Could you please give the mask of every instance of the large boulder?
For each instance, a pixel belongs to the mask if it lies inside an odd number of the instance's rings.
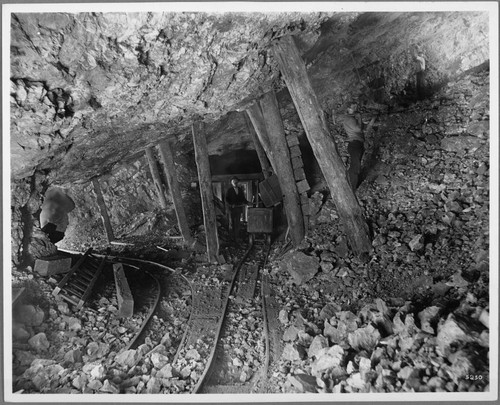
[[[319,259],[315,257],[307,255],[299,251],[292,252],[285,255],[280,265],[282,269],[287,271],[293,278],[294,282],[298,285],[304,284],[313,278],[319,269]]]

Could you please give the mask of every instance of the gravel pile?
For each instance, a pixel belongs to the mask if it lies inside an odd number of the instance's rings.
[[[146,378],[159,363],[159,356],[171,362],[175,355],[185,329],[185,325],[190,313],[191,292],[185,280],[176,275],[159,277],[164,292],[157,314],[152,317],[150,332],[137,350],[126,350],[146,319],[147,309],[135,311],[131,318],[120,318],[118,314],[118,304],[112,275],[103,273],[102,284],[82,310],[75,312],[72,307],[58,297],[52,297],[51,292],[58,281],[52,278],[46,279],[34,273],[18,281],[30,290],[24,294],[26,302],[16,306],[14,317],[23,323],[16,323],[13,330],[14,352],[14,392],[73,393],[94,393],[149,392],[155,388],[148,388]]]
[[[283,339],[285,345],[280,362],[273,367],[273,379],[281,392],[486,391],[489,383],[489,292],[488,240],[489,236],[489,148],[488,71],[476,71],[450,83],[431,99],[420,102],[404,110],[379,117],[378,135],[369,139],[365,162],[368,166],[363,183],[357,193],[373,235],[373,251],[368,261],[361,261],[350,254],[333,204],[319,192],[310,197],[316,215],[312,219],[312,228],[304,242],[295,249],[285,253],[278,247],[269,270],[277,298],[282,304],[280,320],[285,328]]]

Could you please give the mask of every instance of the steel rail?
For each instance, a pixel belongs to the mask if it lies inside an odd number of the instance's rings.
[[[158,279],[146,270],[142,269],[155,283],[158,292],[155,297],[154,302],[149,311],[139,330],[131,341],[125,346],[124,351],[129,350],[134,346],[146,329],[158,307],[161,295],[161,287]],[[149,265],[159,267],[172,273],[176,273],[173,269],[167,266],[154,262],[142,259],[129,258],[118,256],[111,256],[110,254],[109,259],[116,260],[129,266],[134,267],[128,262],[148,264]],[[193,291],[191,283],[182,274],[178,274],[187,282],[191,290],[191,294],[193,295]],[[64,249],[57,249],[61,251],[72,254],[81,254],[81,252],[77,252]],[[105,257],[104,255],[94,254],[97,257]]]
[[[229,297],[234,287],[235,281],[238,275],[240,270],[254,246],[253,242],[249,247],[245,253],[243,257],[238,264],[231,280],[227,294],[224,301],[224,305],[221,314],[217,327],[217,329],[213,345],[208,359],[202,375],[194,387],[192,391],[194,393],[198,393],[202,387],[205,382],[205,379],[211,367],[216,353],[217,345],[219,341],[229,302]]]

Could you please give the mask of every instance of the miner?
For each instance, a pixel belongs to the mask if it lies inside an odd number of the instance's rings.
[[[243,213],[244,206],[249,204],[245,196],[243,188],[239,186],[239,180],[236,176],[231,179],[231,187],[227,191],[225,197],[227,207],[229,211],[230,217],[231,229],[233,234],[234,240],[237,244],[240,231],[241,223],[241,217]]]
[[[359,179],[361,168],[361,163],[365,148],[364,147],[365,137],[364,124],[368,123],[367,127],[368,131],[374,124],[376,118],[373,118],[368,122],[363,121],[360,113],[358,113],[358,104],[355,102],[348,103],[347,114],[338,116],[338,121],[343,124],[343,127],[347,137],[347,149],[349,156],[347,175],[349,182],[354,193],[359,185]],[[335,125],[335,111],[332,115],[333,122]]]

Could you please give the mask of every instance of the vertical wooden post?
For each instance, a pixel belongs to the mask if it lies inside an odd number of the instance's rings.
[[[371,251],[371,244],[368,227],[363,215],[363,212],[348,182],[345,167],[341,158],[338,153],[334,139],[330,136],[324,115],[313,89],[306,71],[305,65],[291,36],[286,36],[274,44],[273,53],[277,60],[278,64],[291,95],[311,146],[328,185],[351,247],[355,253],[360,254]]]
[[[247,112],[245,111],[244,116],[247,128],[251,136],[261,165],[262,171],[264,178],[268,178],[272,169],[265,151],[259,140],[251,121],[249,117]]]
[[[270,91],[264,95],[260,102],[261,109],[263,116],[271,150],[273,151],[275,168],[284,198],[284,207],[287,217],[291,237],[294,244],[297,245],[301,242],[305,234],[304,224],[302,211],[300,205],[300,198],[295,181],[288,145],[286,141],[282,119],[280,114],[277,100],[274,91]]]
[[[211,182],[211,174],[209,162],[208,149],[204,129],[204,123],[200,121],[195,121],[192,126],[192,130],[195,154],[195,158],[197,167],[202,205],[207,247],[207,254],[209,262],[215,263],[218,262],[218,250],[219,246],[218,239],[216,218],[213,193]]]
[[[191,245],[194,241],[191,235],[182,200],[181,190],[177,179],[172,148],[168,141],[164,141],[159,144],[160,157],[164,167],[164,171],[165,175],[171,195],[175,210],[178,224],[181,234],[183,237],[186,244]]]
[[[167,209],[168,207],[166,199],[164,194],[163,189],[162,183],[158,167],[157,162],[154,155],[154,151],[153,147],[148,147],[145,151],[148,162],[153,179],[156,189],[160,204],[163,209]]]
[[[97,178],[93,178],[92,181],[93,186],[96,197],[97,202],[103,223],[108,243],[111,243],[115,239],[109,216],[107,210],[103,196],[102,190],[100,186],[99,182]]]

